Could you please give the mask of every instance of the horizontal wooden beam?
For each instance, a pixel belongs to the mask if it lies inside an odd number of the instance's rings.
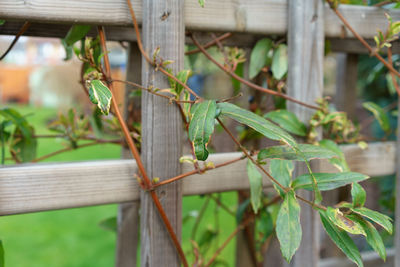
[[[285,35],[287,30],[287,0],[229,0],[207,1],[204,9],[200,7],[197,0],[185,0],[185,28],[192,31],[243,32],[250,34],[270,34]],[[124,27],[131,27],[131,20],[125,0],[93,0],[89,1],[73,0],[54,1],[50,0],[5,0],[0,2],[0,18],[9,21],[26,21],[61,24],[87,24]],[[385,10],[381,8],[345,5],[341,5],[339,9],[358,33],[367,38],[372,38],[376,33],[376,29],[386,30],[387,22],[384,12],[389,12],[394,20],[400,20],[400,10]],[[326,5],[324,14],[325,28],[325,36],[329,38],[341,38],[354,37],[343,26],[334,13]],[[142,19],[142,5],[141,0],[132,0],[139,23]],[[165,19],[164,13],[159,15],[160,19]],[[166,15],[169,10],[165,10]]]
[[[387,257],[385,262],[383,261],[375,251],[370,251],[361,253],[362,260],[364,265],[364,267],[377,267],[375,266],[384,267],[393,267],[394,265],[394,256],[396,252],[396,248],[389,248],[391,249],[387,249]],[[341,257],[343,258],[331,258],[321,259],[319,265],[319,267],[353,267],[356,265],[355,264],[345,257]]]
[[[6,215],[67,208],[134,201],[139,199],[139,188],[133,174],[137,173],[135,161],[131,160],[110,160],[106,161],[97,161],[55,164],[41,164],[17,166],[0,168],[0,215]],[[246,161],[242,160],[228,166],[208,171],[202,175],[196,174],[183,180],[183,195],[194,195],[245,189],[249,188],[246,170]],[[394,173],[395,146],[393,142],[370,144],[368,149],[362,150],[356,145],[341,146],[352,170],[367,174],[371,176],[384,175]],[[222,153],[210,155],[209,160],[216,164],[241,157],[241,153]],[[337,171],[324,161],[321,171],[330,172]],[[193,166],[185,163],[182,171],[186,172],[192,170]],[[266,187],[272,185],[265,176],[262,184]]]

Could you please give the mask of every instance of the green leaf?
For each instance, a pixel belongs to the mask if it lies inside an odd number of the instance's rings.
[[[14,130],[13,138],[10,144],[10,152],[16,156],[20,161],[25,162],[29,162],[35,159],[36,158],[37,148],[37,140],[34,138],[29,138],[25,137],[22,133],[21,128],[16,128],[15,132]],[[33,128],[30,129],[32,133],[31,135],[33,135]]]
[[[66,45],[71,46],[76,42],[84,38],[91,28],[91,26],[87,25],[73,25],[68,32],[64,40],[66,44]]]
[[[276,231],[277,237],[280,243],[281,251],[284,258],[289,262],[297,249],[300,245],[301,240],[302,236],[302,229],[300,223],[300,207],[296,199],[293,191],[289,191],[285,196],[284,200],[279,211],[276,224]]]
[[[289,187],[291,182],[292,175],[294,168],[293,162],[289,160],[273,159],[270,162],[270,170],[271,174],[281,185],[285,187]],[[277,185],[273,182],[274,186],[276,190],[281,196],[285,196],[285,192]]]
[[[360,267],[363,267],[361,256],[356,246],[353,241],[345,231],[339,228],[332,222],[331,222],[326,213],[326,211],[320,210],[320,217],[325,230],[332,240],[345,254],[349,259],[355,263]]]
[[[296,153],[293,149],[286,145],[278,146],[272,146],[261,150],[258,154],[258,160],[271,159],[280,159],[301,161],[314,159],[318,158],[323,159],[327,158],[338,157],[336,153],[332,151],[322,147],[309,144],[299,144],[298,147],[302,154]]]
[[[379,233],[372,224],[368,221],[359,216],[353,215],[349,215],[348,217],[362,226],[364,231],[366,234],[366,239],[368,243],[379,255],[385,262],[386,259],[386,250],[382,239]]]
[[[250,187],[251,203],[254,213],[257,213],[261,205],[262,189],[262,176],[260,172],[257,169],[256,165],[250,160],[248,160],[247,165],[247,172],[249,180]]]
[[[19,112],[14,109],[10,108],[2,108],[4,109],[0,109],[0,116],[4,117],[4,119],[9,120],[19,128],[23,136],[29,139],[32,138],[32,134],[31,129],[27,121]]]
[[[64,39],[61,39],[61,43],[63,46],[65,50],[66,55],[64,59],[64,61],[70,60],[72,58],[73,52],[73,46],[71,46],[67,45]]]
[[[240,203],[240,204],[237,209],[236,214],[236,221],[239,225],[241,223],[245,212],[250,203],[250,199],[247,199]]]
[[[90,82],[89,91],[89,96],[92,103],[97,105],[103,114],[108,115],[110,108],[112,95],[110,90],[109,90],[107,86],[105,86],[101,80],[93,80]]]
[[[266,64],[268,59],[268,55],[270,50],[272,46],[272,42],[269,38],[265,38],[258,41],[252,50],[250,57],[249,72],[249,78],[252,79],[257,75]]]
[[[333,152],[340,157],[334,157],[329,159],[329,162],[342,172],[346,171],[346,172],[350,171],[350,168],[349,168],[345,158],[344,154],[340,148],[336,143],[331,140],[324,139],[324,140],[319,141],[319,145],[322,147],[332,151]]]
[[[321,191],[325,191],[330,190],[349,184],[349,183],[361,181],[370,178],[366,175],[354,172],[343,172],[341,173],[313,173],[317,181],[318,187]],[[292,186],[295,190],[302,188],[304,189],[311,190],[313,189],[310,178],[310,174],[304,174],[299,176],[293,181]]]
[[[231,78],[231,80],[234,92],[235,95],[239,93],[240,92],[241,82],[234,78]],[[244,73],[244,63],[239,63],[236,67],[236,68],[234,73],[240,77],[242,77],[243,79]]]
[[[192,74],[191,70],[181,70],[176,76],[176,78],[180,81],[185,84],[187,83],[188,79],[191,75]],[[184,88],[183,86],[174,80],[170,78],[168,78],[170,83],[171,88],[175,91],[176,95],[178,95],[178,97]]]
[[[273,140],[282,141],[290,146],[296,150],[298,146],[297,143],[293,137],[285,131],[279,127],[258,115],[252,112],[245,109],[239,107],[233,104],[224,102],[226,103],[218,103],[217,106],[221,111],[220,115],[229,117],[239,122],[248,126],[268,138]]]
[[[393,234],[393,226],[391,222],[391,218],[387,216],[376,211],[371,210],[364,207],[361,207],[357,208],[351,208],[351,210],[355,213],[365,217],[369,219],[383,227],[389,234]]]
[[[103,220],[99,223],[99,226],[105,230],[115,232],[116,234],[117,230],[117,218],[114,216]]]
[[[344,215],[343,214],[339,209],[335,209],[331,207],[328,207],[326,213],[330,220],[332,222],[338,227],[344,230],[349,233],[357,235],[361,234],[362,235],[366,236],[365,231],[364,233],[363,227],[356,222],[353,221],[349,218]]]
[[[3,243],[0,239],[0,267],[4,267],[5,265],[5,256],[4,258],[5,253],[3,245]]]
[[[205,0],[198,0],[199,5],[204,8]]]
[[[386,133],[390,132],[390,127],[389,118],[383,108],[372,102],[365,102],[364,104],[363,102],[363,107],[373,113],[373,114],[375,118],[378,122],[384,132]]]
[[[196,157],[199,160],[206,160],[208,157],[207,145],[214,130],[214,121],[215,121],[217,105],[215,100],[207,100],[196,104],[192,106],[192,110],[193,114],[189,126],[189,138],[193,145]]]
[[[352,183],[351,193],[353,201],[353,206],[356,207],[360,207],[364,206],[366,199],[366,193],[362,186],[357,183]]]
[[[4,20],[0,20],[0,26],[4,24],[6,21]],[[1,266],[1,265],[0,264],[0,266]]]
[[[282,79],[287,72],[288,68],[288,59],[287,46],[284,44],[280,44],[277,49],[275,49],[271,68],[274,78],[278,79],[278,80]]]
[[[305,125],[305,124],[298,120],[297,116],[293,113],[287,110],[283,109],[282,110],[278,110],[272,111],[264,115],[264,117],[272,121],[290,133],[295,134],[301,136],[306,136],[307,134],[307,129]]]

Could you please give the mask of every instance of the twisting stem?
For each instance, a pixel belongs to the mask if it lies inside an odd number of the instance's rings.
[[[233,34],[228,32],[218,37],[204,45],[203,47],[206,49],[215,45],[219,42],[220,42],[232,36],[232,35]],[[194,54],[201,52],[201,50],[199,49],[195,49],[193,50],[192,50],[185,52],[185,55],[189,55]]]
[[[23,35],[30,26],[32,24],[29,22],[25,22],[20,30],[16,35],[12,42],[8,48],[3,54],[0,58],[0,61],[3,60],[12,49],[19,39],[21,35]]]
[[[400,73],[396,70],[394,69],[393,65],[389,64],[383,57],[378,54],[376,50],[371,47],[362,36],[357,33],[354,29],[343,16],[339,11],[338,9],[331,6],[333,8],[332,9],[343,23],[352,33],[370,53],[370,54],[374,56],[380,61],[393,73],[397,76],[400,77]],[[328,0],[328,3],[330,3],[330,0]]]
[[[139,170],[143,178],[144,183],[147,189],[151,189],[152,189],[152,185],[150,180],[146,172],[143,164],[141,160],[139,152],[134,144],[129,132],[128,128],[120,112],[117,104],[114,97],[114,89],[112,83],[108,84],[112,94],[112,105],[114,109],[115,114],[120,124],[129,147],[136,161]],[[155,191],[151,190],[149,192],[163,222],[172,240],[183,265],[187,267],[189,266],[184,253],[177,236],[174,231],[172,226],[163,208]],[[104,53],[104,58],[105,72],[107,80],[111,80],[111,70],[108,56],[107,51],[105,33],[103,27],[99,26],[98,28],[102,50]]]
[[[309,108],[314,109],[320,109],[319,107],[305,103],[296,99],[281,93],[277,92],[273,90],[262,87],[253,83],[242,78],[236,74],[231,70],[225,67],[212,57],[197,40],[193,35],[190,35],[191,39],[192,39],[194,44],[198,47],[205,56],[218,67],[233,78],[246,85],[252,88],[263,92],[266,93],[280,97]]]

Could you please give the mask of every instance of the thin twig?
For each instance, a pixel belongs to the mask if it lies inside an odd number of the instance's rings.
[[[195,240],[196,235],[198,227],[199,226],[201,221],[208,206],[210,201],[210,196],[212,195],[207,195],[205,200],[201,208],[200,209],[199,213],[195,221],[194,225],[192,229],[191,236],[191,240]]]
[[[374,6],[377,7],[382,7],[382,6],[394,3],[398,3],[400,1],[392,0],[386,0],[388,1],[383,1],[375,4]]]
[[[114,89],[112,83],[109,83],[110,90],[112,94],[112,105],[115,110],[115,114],[120,124],[129,147],[136,161],[139,170],[141,174],[145,185],[147,189],[152,189],[152,184],[146,172],[143,164],[141,160],[139,152],[134,144],[129,132],[128,128],[120,112],[114,96]],[[155,191],[154,190],[150,190],[150,195],[169,234],[180,258],[182,263],[185,267],[189,266],[182,248],[180,244],[179,240],[163,208]],[[111,70],[108,56],[107,51],[105,34],[104,29],[101,25],[98,28],[102,50],[105,54],[104,53],[104,58],[105,72],[107,80],[111,80]],[[137,37],[138,39],[141,37]]]
[[[194,44],[198,47],[205,56],[218,67],[233,78],[246,85],[252,88],[263,92],[272,95],[284,98],[285,99],[301,105],[312,109],[321,109],[317,106],[311,105],[307,103],[303,102],[284,94],[277,92],[273,90],[262,87],[247,80],[239,76],[231,70],[227,68],[226,68],[215,59],[204,49],[193,35],[190,35],[191,39],[192,39]]]
[[[223,203],[219,199],[212,195],[210,195],[210,198],[214,200],[221,208],[234,217],[237,215],[232,211],[232,210]]]
[[[111,143],[112,142],[107,142],[96,141],[89,143],[80,145],[74,148],[75,147],[67,147],[63,149],[58,150],[45,155],[35,159],[30,162],[34,163],[39,162],[44,160],[62,153],[80,148],[82,148],[95,145],[107,143]]]
[[[193,90],[184,83],[171,74],[167,71],[161,66],[160,65],[156,65],[150,58],[146,52],[147,51],[144,51],[140,35],[140,33],[137,21],[134,10],[132,6],[132,4],[130,0],[126,0],[128,5],[129,9],[132,19],[137,39],[137,41],[138,47],[141,53],[147,62],[165,75],[172,79],[176,82],[181,85],[190,93],[198,99],[202,98],[196,94]]]
[[[371,47],[361,35],[357,33],[354,29],[343,16],[339,11],[337,8],[332,8],[332,9],[343,23],[353,34],[370,53],[373,57],[374,56],[380,61],[393,73],[397,76],[400,77],[400,73],[390,64],[381,56],[378,54],[376,50]]]
[[[0,58],[0,61],[3,60],[12,49],[19,39],[26,31],[30,26],[32,24],[29,22],[25,22],[19,31],[14,38],[11,44],[10,45]]]
[[[233,34],[228,32],[220,36],[209,42],[203,46],[205,49],[209,48],[217,44],[217,42],[220,42],[232,36],[232,35]],[[201,50],[199,49],[195,49],[193,50],[192,50],[185,52],[185,55],[189,55],[194,54],[201,52]]]
[[[238,226],[237,227],[228,237],[223,243],[215,252],[209,261],[205,265],[205,267],[206,267],[210,266],[221,252],[229,243],[238,233],[240,231],[247,225],[252,222],[255,218],[255,215],[251,216],[250,216]]]
[[[141,85],[133,82],[121,80],[115,79],[110,81],[111,82],[118,82],[130,85],[139,89],[144,90],[150,93],[167,99],[171,102],[182,103],[195,103],[195,101],[185,100],[179,100],[173,97],[168,96],[163,94],[158,93],[153,90],[152,90]]]
[[[197,170],[193,170],[186,173],[181,174],[172,178],[165,180],[153,185],[153,188],[157,188],[157,187],[171,183],[182,179],[192,175],[195,174],[199,173],[198,172]],[[200,173],[204,173],[206,171],[216,169],[234,163],[243,159],[244,159],[243,155],[242,157],[238,158],[229,161],[223,162],[225,163],[218,164],[212,167],[209,167],[207,166],[201,169],[200,168]]]

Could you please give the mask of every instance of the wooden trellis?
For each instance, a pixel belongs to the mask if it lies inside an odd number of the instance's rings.
[[[260,36],[275,34],[288,37],[289,49],[288,94],[309,103],[322,94],[323,56],[324,40],[330,40],[332,51],[350,53],[343,59],[349,69],[356,63],[354,54],[367,52],[343,26],[339,20],[321,0],[208,0],[202,9],[196,0],[134,0],[133,5],[141,24],[145,48],[151,53],[157,45],[161,47],[161,56],[175,61],[174,70],[182,69],[185,38],[185,29],[196,32],[198,37],[207,37],[204,31],[234,32],[234,36],[226,43],[250,48]],[[142,266],[177,266],[178,261],[171,243],[145,194],[141,194],[133,175],[137,167],[132,159],[92,162],[26,165],[0,168],[0,215],[4,215],[114,203],[125,203],[120,207],[117,253],[117,266],[134,266],[136,262],[137,229],[138,225],[137,204],[141,199]],[[0,0],[0,18],[8,21],[0,29],[0,34],[15,35],[24,21],[31,21],[32,25],[25,35],[48,37],[64,37],[71,24],[105,25],[108,40],[130,41],[130,58],[128,62],[128,79],[139,81],[141,68],[141,83],[145,85],[153,84],[161,87],[165,80],[145,64],[140,64],[130,17],[125,0],[58,0]],[[144,94],[142,101],[143,125],[143,159],[150,176],[160,176],[162,180],[189,169],[176,163],[181,154],[180,143],[181,138],[178,114],[172,105],[165,105],[166,101]],[[180,231],[180,216],[181,196],[244,189],[249,189],[244,161],[239,161],[228,167],[208,171],[204,174],[191,176],[179,183],[159,189],[164,205],[176,231]],[[342,147],[352,170],[374,176],[399,173],[400,162],[396,158],[396,142],[371,144],[368,149],[362,150],[353,144]],[[385,30],[387,23],[383,10],[379,8],[341,5],[340,10],[357,32],[370,40],[379,28]],[[319,249],[317,228],[303,228],[304,238],[310,246],[301,246],[294,259],[293,266],[317,266]],[[351,77],[344,71],[340,79],[347,82],[340,87],[346,103],[342,108],[350,112],[354,99]],[[212,154],[209,160],[216,164],[239,157],[240,153]],[[311,210],[303,209],[302,222],[306,227],[314,222]],[[308,111],[295,105],[288,107],[306,121],[310,115]],[[397,219],[396,228],[400,230],[400,198],[397,198]],[[321,162],[320,171],[334,171],[326,163]],[[389,11],[394,20],[400,20],[400,11]],[[400,248],[400,234],[396,238],[397,252]],[[394,52],[399,51],[400,46],[397,41],[394,45]],[[264,187],[271,186],[270,182],[264,177]],[[396,266],[400,267],[400,257],[396,256]]]

